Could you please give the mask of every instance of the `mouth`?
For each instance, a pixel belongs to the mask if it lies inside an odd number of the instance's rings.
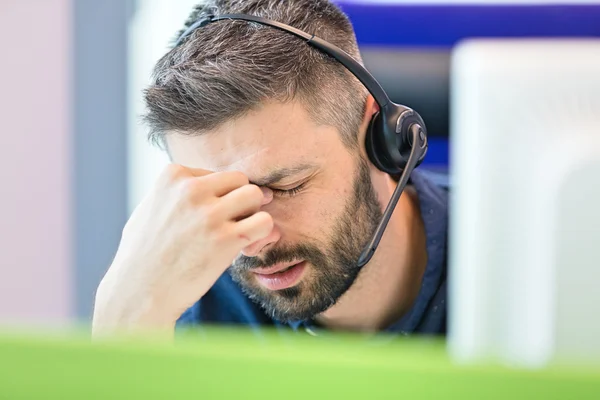
[[[266,288],[274,291],[281,290],[295,286],[301,279],[306,266],[306,261],[300,261],[302,262],[280,264],[270,267],[256,269],[252,271],[256,276],[260,284]]]

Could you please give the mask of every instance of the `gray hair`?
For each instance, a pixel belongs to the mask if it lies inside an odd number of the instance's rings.
[[[202,134],[218,127],[230,119],[239,118],[267,101],[287,102],[298,99],[318,124],[334,126],[340,131],[343,142],[352,149],[356,146],[358,129],[362,121],[367,93],[362,84],[338,62],[307,44],[301,39],[280,30],[250,22],[225,20],[210,24],[193,32],[183,44],[171,50],[159,60],[154,69],[152,85],[144,91],[147,112],[144,118],[150,129],[149,136],[151,141],[163,148],[166,133],[173,131],[187,135]],[[315,35],[336,45],[362,63],[353,28],[347,17],[337,6],[326,0],[208,0],[196,6],[176,38],[188,27],[205,16],[233,13],[244,13],[276,20]]]

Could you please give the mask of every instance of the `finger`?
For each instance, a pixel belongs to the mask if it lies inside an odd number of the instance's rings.
[[[261,205],[266,205],[270,203],[273,199],[274,195],[273,190],[265,187],[260,187],[260,188],[262,191],[264,196]]]
[[[178,164],[171,163],[166,166],[163,170],[159,178],[159,182],[168,183],[187,178],[194,176],[199,177],[207,175],[213,173],[210,171],[200,169],[196,169],[188,168]]]
[[[236,221],[247,217],[259,211],[261,206],[265,200],[265,194],[266,190],[263,190],[256,185],[248,184],[232,191],[222,197],[218,200],[217,207],[219,210],[219,214],[223,216],[223,218]]]
[[[186,167],[191,176],[198,177],[198,178],[214,174],[216,173],[214,171],[206,170],[207,169],[194,168]]]
[[[196,179],[196,177],[206,176],[213,173],[210,171],[199,169],[194,169],[188,168],[178,164],[171,163],[166,166],[162,171],[159,177],[156,182],[156,186],[159,188],[171,187],[174,184],[180,182],[184,182],[191,179]]]
[[[234,224],[233,230],[238,246],[241,248],[245,247],[257,241],[265,238],[270,234],[274,227],[274,223],[271,215],[264,211],[260,211],[247,218],[241,220]]]
[[[236,189],[249,184],[249,180],[247,176],[238,171],[229,171],[225,172],[219,172],[206,175],[199,178],[210,192],[219,197],[223,196]]]

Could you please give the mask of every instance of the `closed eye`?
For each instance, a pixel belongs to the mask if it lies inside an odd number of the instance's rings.
[[[293,188],[284,190],[271,188],[271,189],[274,193],[274,195],[284,197],[293,197],[299,193],[305,188],[306,184],[306,182],[303,183]]]

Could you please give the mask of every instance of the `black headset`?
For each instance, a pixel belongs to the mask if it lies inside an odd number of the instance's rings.
[[[335,59],[354,75],[366,88],[371,94],[381,109],[371,119],[366,135],[366,151],[370,160],[378,169],[392,175],[401,174],[398,184],[383,215],[383,217],[372,238],[363,251],[357,263],[359,267],[364,266],[372,257],[379,243],[395,207],[409,179],[411,173],[422,161],[427,153],[428,145],[426,129],[424,122],[418,113],[408,107],[392,102],[381,86],[369,72],[346,52],[334,45],[320,38],[279,22],[256,16],[241,14],[226,14],[218,16],[209,15],[189,26],[176,42],[174,47],[178,46],[197,29],[221,20],[240,20],[258,23],[279,29],[304,39],[311,45]]]

